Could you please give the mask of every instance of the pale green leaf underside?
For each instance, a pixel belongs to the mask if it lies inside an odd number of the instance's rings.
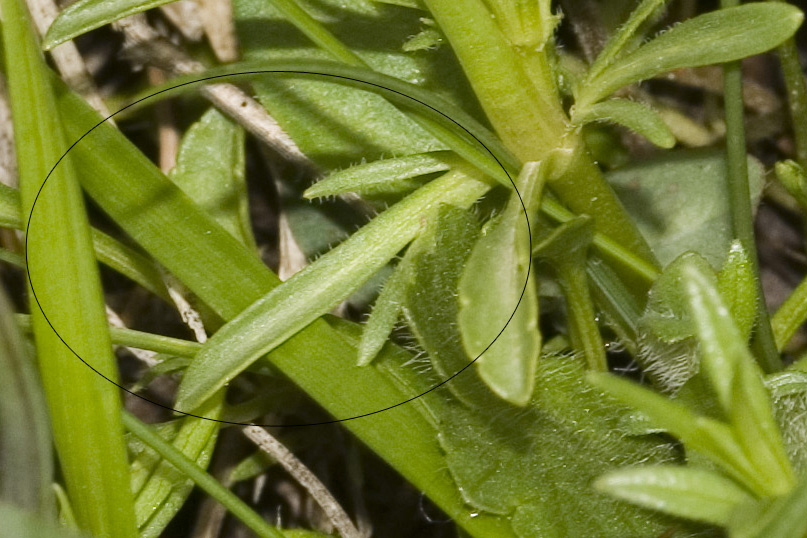
[[[612,472],[598,479],[594,485],[597,489],[620,499],[651,509],[684,518],[724,526],[728,524],[733,510],[742,503],[752,500],[751,496],[733,481],[713,471],[697,468],[677,466],[643,466]]]

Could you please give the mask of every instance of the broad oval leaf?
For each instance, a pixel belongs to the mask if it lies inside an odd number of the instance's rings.
[[[471,359],[478,357],[477,370],[480,376],[494,392],[507,401],[517,405],[526,405],[534,390],[536,362],[540,353],[541,336],[538,330],[538,303],[534,277],[529,276],[530,260],[528,229],[518,200],[512,196],[502,216],[488,222],[467,261],[459,283],[459,322],[464,348]]]
[[[656,158],[637,162],[610,172],[606,176],[663,266],[668,264],[685,252],[694,251],[706,258],[716,271],[724,264],[733,239],[730,216],[729,197],[725,179],[726,169],[724,151],[675,151]],[[759,200],[764,182],[765,170],[758,160],[748,157],[749,190],[755,205]]]
[[[616,471],[603,476],[594,483],[594,487],[617,498],[648,508],[688,519],[724,526],[730,521],[732,512],[738,505],[752,500],[751,495],[733,481],[714,471],[690,467],[660,465],[633,468]]]
[[[798,8],[784,3],[761,3],[757,2],[711,12],[680,23],[631,53],[615,61],[585,86],[578,97],[578,107],[584,110],[622,87],[678,68],[702,66],[730,62],[765,52],[776,47],[793,35],[803,21],[803,14]]]

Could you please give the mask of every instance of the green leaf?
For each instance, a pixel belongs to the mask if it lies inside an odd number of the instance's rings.
[[[364,329],[359,347],[357,365],[364,366],[370,364],[386,342],[399,318],[409,283],[410,277],[408,269],[409,263],[405,260],[399,263],[387,280],[373,307]]]
[[[807,373],[799,371],[789,371],[769,376],[766,380],[766,386],[770,393],[774,412],[788,455],[789,460],[798,476],[803,476],[807,470]]]
[[[81,165],[81,183],[97,203],[123,230],[225,320],[231,319],[281,282],[260,260],[196,206],[116,129],[105,123],[74,149],[74,159]],[[374,411],[418,395],[404,390],[376,366],[361,368],[355,366],[356,349],[346,338],[344,329],[333,329],[324,320],[317,320],[273,352],[263,365],[273,364],[334,416],[343,418]],[[414,406],[404,405],[377,415],[347,422],[346,427],[434,501],[460,525],[477,536],[511,535],[500,518],[481,516],[472,518],[450,482],[433,425]],[[102,120],[83,100],[58,84],[60,110],[72,138],[77,139]],[[400,444],[400,436],[388,436],[391,426],[409,441]],[[344,386],[350,386],[354,389],[346,393]]]
[[[384,9],[370,2],[354,0],[347,2],[327,0],[316,6],[307,3],[304,12],[290,19],[291,6],[280,6],[258,0],[236,0],[233,5],[239,39],[245,60],[338,59],[349,63],[364,62],[375,70],[407,81],[419,83],[428,90],[436,90],[444,95],[461,96],[459,102],[470,103],[470,94],[453,58],[442,51],[421,51],[416,54],[403,52],[401,46],[407,38],[420,30],[422,11]],[[402,156],[446,149],[444,145],[392,105],[377,96],[322,80],[270,81],[263,79],[254,85],[258,98],[291,136],[307,156],[326,169],[346,168],[360,159],[371,161],[391,155]],[[446,76],[442,81],[428,75],[433,70]],[[318,39],[323,51],[316,46],[315,36],[327,36],[327,40]]]
[[[727,8],[704,14],[676,25],[631,53],[618,59],[582,87],[576,106],[584,110],[624,86],[647,79],[674,69],[731,62],[762,53],[774,48],[792,36],[802,23],[803,14],[797,7],[783,3],[750,3],[737,7]]]
[[[716,270],[723,266],[733,238],[731,230],[729,198],[725,180],[726,169],[724,153],[715,151],[679,151],[666,154],[661,157],[629,165],[609,173],[607,177],[628,211],[636,221],[641,232],[664,267],[686,251],[696,252],[708,260]],[[754,203],[758,203],[764,182],[764,167],[756,160],[749,157],[749,185]]]
[[[807,174],[799,164],[791,160],[777,162],[775,166],[775,171],[777,178],[803,209],[807,209]]]
[[[250,455],[244,458],[233,467],[228,476],[228,481],[235,483],[238,482],[252,479],[264,473],[270,467],[278,463],[265,452],[259,449],[254,452]]]
[[[93,227],[91,231],[93,244],[97,260],[131,279],[153,293],[169,301],[168,294],[159,271],[153,262],[145,256]],[[19,191],[5,185],[0,184],[0,226],[22,230],[23,224],[20,195]]]
[[[621,99],[611,99],[593,105],[585,109],[583,113],[574,115],[573,121],[577,124],[582,125],[594,122],[610,122],[626,127],[640,134],[657,146],[668,149],[673,147],[676,142],[674,135],[659,114],[647,105],[638,102]]]
[[[0,502],[12,503],[22,509],[50,516],[54,515],[54,506],[51,484],[53,480],[53,461],[47,409],[40,381],[33,362],[26,352],[22,338],[12,316],[11,306],[4,292],[0,291],[0,371],[4,372],[0,377],[0,467],[3,471],[0,481]]]
[[[495,393],[510,403],[522,406],[527,404],[534,390],[536,364],[541,351],[541,335],[538,329],[538,302],[535,279],[530,273],[531,256],[529,230],[526,209],[531,202],[537,204],[545,177],[538,166],[527,165],[517,181],[521,191],[520,196],[512,191],[502,214],[488,221],[465,263],[458,289],[459,310],[458,321],[464,348],[470,358],[478,357],[477,370],[480,376]]]
[[[145,11],[177,0],[79,0],[65,8],[53,22],[44,39],[43,48],[49,50],[58,45],[94,29],[131,15]]]
[[[423,181],[418,179],[422,176],[450,170],[452,161],[449,152],[433,152],[381,160],[354,166],[330,174],[307,189],[303,195],[309,199],[353,192],[362,195],[394,194],[408,192],[422,186]]]
[[[616,29],[614,33],[609,39],[587,73],[587,79],[592,79],[610,66],[616,58],[634,49],[638,46],[637,32],[643,24],[654,17],[665,5],[668,0],[644,0],[631,12],[627,21]]]
[[[556,277],[561,285],[569,314],[569,331],[574,348],[583,353],[590,368],[602,371],[608,371],[604,345],[598,327],[591,297],[586,269],[587,253],[593,237],[593,221],[587,216],[582,216],[563,224],[551,231],[541,230],[540,241],[533,249],[533,254],[549,261],[554,267]]]
[[[267,523],[247,505],[196,464],[178,449],[165,441],[149,426],[143,423],[124,410],[123,417],[126,428],[161,456],[175,468],[175,472],[179,472],[191,478],[193,482],[223,505],[245,525],[262,538],[283,538],[282,534],[276,529]]]
[[[155,538],[161,534],[163,530],[184,504],[193,487],[193,481],[166,460],[158,458],[144,486],[136,489],[135,512],[141,538]],[[220,425],[216,420],[220,415],[223,401],[224,391],[220,391],[216,396],[210,399],[204,409],[200,410],[200,416],[206,418],[188,417],[182,420],[182,425],[170,441],[175,448],[202,470],[206,468],[210,461]]]
[[[244,158],[244,130],[215,109],[209,109],[201,118],[189,128],[182,140],[177,157],[177,162],[169,177],[193,200],[216,219],[228,232],[252,249],[256,249],[249,218]]]
[[[735,512],[735,516],[729,525],[729,534],[731,538],[802,538],[807,532],[807,518],[803,517],[807,509],[807,481],[802,481],[787,495],[774,499],[767,499],[754,505],[747,505]]]
[[[685,277],[685,268],[693,265],[698,267],[715,286],[717,281],[709,264],[700,254],[689,252],[681,255],[671,262],[656,281],[648,294],[648,301],[640,321],[643,331],[666,343],[676,343],[691,339],[696,333],[689,306],[689,297],[684,287]]]
[[[662,274],[651,287],[644,312],[638,322],[640,338],[640,349],[637,357],[649,378],[659,387],[666,391],[675,392],[699,371],[694,323],[691,316],[688,297],[684,288],[684,278],[683,269],[692,263],[703,269],[704,274],[713,273],[708,262],[698,254],[689,252],[681,255],[666,267]]]
[[[719,293],[727,305],[732,318],[740,333],[748,341],[757,316],[757,298],[755,278],[755,274],[747,253],[739,241],[733,241],[726,261],[718,276],[717,285]]]
[[[769,396],[762,381],[762,376],[742,337],[733,322],[716,289],[702,270],[694,266],[684,268],[687,280],[686,288],[698,334],[701,353],[701,368],[709,380],[724,411],[730,419],[736,438],[747,454],[753,455],[753,463],[762,489],[754,490],[761,495],[777,495],[785,493],[793,487],[794,477],[771,407]]]
[[[683,518],[724,526],[728,524],[733,510],[742,503],[753,500],[751,496],[734,482],[715,472],[699,468],[659,465],[661,466],[645,466],[615,471],[600,478],[593,484],[595,488],[615,497],[641,506]]]
[[[760,477],[752,462],[736,439],[730,427],[713,419],[697,415],[684,406],[637,384],[606,373],[590,372],[587,377],[591,383],[646,414],[653,423],[679,438],[689,450],[693,450],[715,463],[729,475],[752,491],[764,491],[764,477]]]
[[[408,287],[404,305],[406,321],[422,347],[428,354],[431,365],[443,381],[467,366],[475,356],[468,357],[463,349],[460,330],[457,324],[460,305],[457,295],[457,289],[466,261],[479,234],[479,226],[476,220],[469,212],[455,206],[443,205],[432,215],[425,230],[410,248],[412,281]],[[467,370],[446,385],[460,399],[469,405],[478,405],[483,397],[490,395],[478,379],[474,370]]]
[[[261,298],[218,331],[197,355],[185,374],[179,388],[176,404],[178,409],[193,410],[262,355],[272,350],[343,300],[388,262],[413,239],[420,229],[423,213],[438,202],[469,206],[488,189],[487,184],[458,171],[449,173],[423,187],[373,220],[343,243]]]
[[[121,403],[118,388],[98,374],[117,380],[117,366],[112,350],[104,308],[103,295],[81,191],[69,156],[54,169],[46,188],[42,188],[52,166],[59,161],[67,147],[48,72],[23,3],[19,0],[3,0],[0,5],[3,16],[2,39],[13,120],[24,221],[37,203],[27,231],[29,280],[34,284],[36,297],[29,293],[38,363],[49,410],[52,432],[62,471],[79,525],[97,537],[136,537],[122,424],[120,419]],[[88,362],[83,364],[63,342],[69,342],[73,350]]]
[[[653,438],[630,438],[617,431],[617,425],[626,410],[611,399],[585,386],[582,363],[567,358],[543,357],[538,363],[535,402],[526,408],[506,407],[502,402],[470,410],[442,394],[424,396],[424,403],[437,418],[440,429],[440,441],[446,452],[448,465],[466,503],[480,511],[513,515],[512,524],[517,535],[523,538],[585,536],[596,536],[604,538],[631,536],[655,536],[663,532],[664,522],[627,504],[613,501],[592,489],[591,483],[596,477],[623,464],[672,462],[672,447]]]

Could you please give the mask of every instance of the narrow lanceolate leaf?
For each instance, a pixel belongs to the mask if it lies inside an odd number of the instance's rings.
[[[594,485],[599,490],[631,503],[679,517],[724,526],[728,524],[733,510],[742,503],[753,500],[750,495],[733,481],[713,471],[689,467],[660,465],[640,467],[616,471],[599,478]]]
[[[669,149],[675,145],[676,139],[660,115],[648,106],[638,102],[621,99],[611,99],[593,105],[585,109],[582,114],[576,115],[573,119],[576,123],[583,124],[595,122],[610,122],[626,127],[640,134],[657,146]]]
[[[117,388],[80,361],[59,338],[63,338],[93,368],[110,379],[117,379],[117,373],[104,310],[102,290],[81,193],[69,159],[64,160],[54,171],[44,189],[40,190],[49,171],[67,149],[47,70],[21,0],[3,0],[0,6],[3,17],[3,44],[14,122],[24,217],[29,215],[36,199],[36,210],[27,229],[28,265],[30,283],[33,288],[31,309],[40,370],[50,412],[52,429],[62,471],[79,525],[98,537],[135,537],[136,533],[120,412],[121,404]],[[50,324],[59,330],[58,337]]]
[[[407,261],[401,261],[387,280],[373,307],[364,329],[359,347],[357,365],[364,366],[370,364],[383,346],[392,332],[400,316],[403,301],[406,295],[409,280],[408,265]]]
[[[631,14],[627,21],[617,29],[613,36],[609,39],[605,46],[592,65],[587,74],[588,79],[593,78],[609,66],[619,56],[629,51],[630,46],[637,41],[636,34],[642,25],[656,14],[670,0],[643,0]]]
[[[200,206],[218,221],[232,235],[254,250],[255,243],[250,224],[244,164],[244,130],[214,108],[204,113],[200,120],[189,128],[182,141],[177,157],[177,163],[169,177]]]
[[[714,388],[722,407],[731,420],[737,439],[748,454],[753,454],[753,462],[765,490],[758,492],[765,495],[780,495],[790,490],[794,484],[794,477],[771,406],[770,397],[764,385],[761,373],[747,348],[746,343],[735,326],[715,288],[698,268],[691,266],[684,269],[687,292],[701,348],[701,366]]]
[[[618,59],[587,83],[579,92],[577,107],[584,110],[624,86],[679,68],[700,66],[730,62],[765,52],[776,47],[792,36],[801,24],[804,15],[798,8],[782,3],[751,3],[742,6],[720,10],[695,17],[675,26],[633,52]]]
[[[519,178],[520,197],[513,192],[502,214],[486,224],[465,265],[459,284],[459,323],[464,347],[471,360],[479,357],[477,368],[480,376],[498,396],[516,405],[527,405],[534,388],[536,363],[540,354],[541,336],[538,330],[538,301],[534,278],[530,274],[531,253],[530,232],[525,207],[538,204],[534,199],[543,187],[544,176],[535,163],[528,163]]]
[[[422,225],[421,218],[438,202],[469,206],[487,190],[487,184],[459,171],[454,171],[423,187],[382,214],[337,247],[256,302],[217,332],[198,354],[184,376],[177,397],[177,407],[184,410],[192,410],[262,355],[272,350],[320,316],[326,313],[354,291],[392,258],[413,239]]]
[[[764,487],[756,470],[741,446],[734,437],[732,430],[726,425],[715,420],[697,415],[684,406],[633,382],[621,379],[614,375],[596,372],[592,372],[587,375],[590,382],[615,397],[645,413],[654,425],[668,431],[680,439],[688,450],[693,450],[706,457],[719,466],[729,475],[752,491],[759,491]]]
[[[51,485],[53,478],[52,453],[47,411],[40,381],[31,358],[27,356],[22,338],[14,321],[10,304],[4,293],[0,292],[0,373],[0,430],[0,467],[3,471],[0,477],[0,502],[11,503],[25,510],[38,512],[44,516],[53,515],[54,507]]]
[[[726,262],[718,275],[718,290],[728,306],[732,318],[740,333],[746,340],[750,337],[757,315],[757,298],[754,272],[747,253],[739,241],[733,241]]]
[[[380,160],[351,167],[331,174],[306,190],[304,196],[310,199],[348,193],[355,193],[363,195],[393,194],[413,190],[421,186],[424,182],[418,177],[449,170],[452,162],[449,152],[431,152],[396,158]]]
[[[80,0],[65,8],[52,24],[45,37],[43,47],[47,50],[94,29],[131,15],[139,13],[177,0]]]

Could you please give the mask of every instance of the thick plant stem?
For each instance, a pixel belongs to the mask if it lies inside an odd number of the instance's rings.
[[[424,0],[427,6],[448,38],[489,120],[508,149],[522,162],[554,160],[555,172],[550,180],[550,188],[567,207],[577,215],[588,214],[594,218],[598,230],[626,246],[653,264],[654,260],[651,251],[599,170],[585,151],[579,132],[570,128],[556,89],[547,83],[539,83],[544,77],[530,76],[530,72],[549,73],[551,68],[547,53],[529,54],[529,73],[523,56],[516,52],[481,0]]]
[[[754,234],[752,206],[748,181],[746,143],[744,123],[744,107],[742,93],[742,76],[741,65],[738,61],[724,65],[724,91],[727,132],[726,150],[727,158],[727,177],[734,234],[748,253],[753,270],[756,275],[758,312],[756,331],[754,343],[757,359],[764,370],[769,373],[781,370],[782,364],[775,344],[769,316],[759,276],[759,265]],[[726,8],[738,5],[740,0],[721,0],[721,7]]]

